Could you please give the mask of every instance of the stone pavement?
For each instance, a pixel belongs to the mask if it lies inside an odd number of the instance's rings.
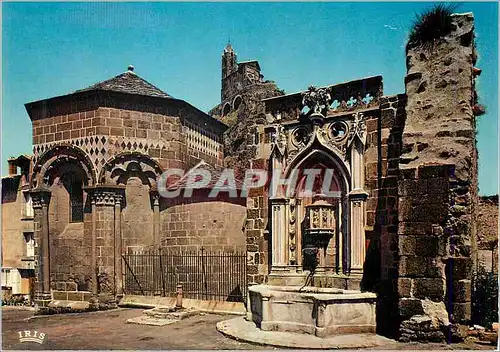
[[[83,349],[103,350],[108,349],[140,350],[197,349],[266,349],[263,347],[239,342],[225,337],[216,330],[216,323],[232,316],[209,314],[194,316],[167,326],[142,326],[126,323],[127,319],[143,316],[143,309],[119,309],[107,311],[33,317],[33,312],[7,309],[2,309],[2,349],[42,350],[47,349],[66,349],[70,350]],[[42,345],[34,343],[19,343],[17,331],[36,330],[47,334],[47,341]]]
[[[13,350],[105,350],[109,349],[138,350],[197,349],[205,350],[214,349],[236,349],[268,350],[277,349],[272,347],[240,342],[224,336],[216,330],[216,323],[235,317],[232,315],[207,314],[194,316],[166,326],[142,326],[126,323],[127,319],[143,315],[143,309],[118,309],[107,311],[34,317],[31,311],[2,307],[2,350],[8,349]],[[486,349],[493,350],[495,346],[458,344],[454,345],[436,344],[406,344],[396,343],[390,348],[410,350],[421,349]],[[34,343],[20,343],[18,339],[18,331],[35,330],[47,334],[46,342],[42,345]],[[389,346],[381,346],[376,349],[387,349]]]
[[[268,345],[289,348],[314,349],[352,349],[365,348],[384,347],[389,349],[394,348],[397,343],[394,341],[375,334],[350,334],[338,335],[328,338],[319,338],[314,335],[272,331],[262,331],[252,322],[246,321],[242,316],[217,323],[217,330],[225,335],[236,339],[240,341],[246,341],[258,344]]]

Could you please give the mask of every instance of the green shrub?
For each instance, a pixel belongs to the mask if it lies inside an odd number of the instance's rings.
[[[492,272],[486,272],[483,267],[479,267],[479,269],[475,276],[473,281],[472,304],[472,320],[473,324],[477,324],[491,330],[492,323],[498,322],[498,276],[493,274]]]
[[[439,4],[417,16],[413,23],[408,37],[408,41],[406,47],[406,51],[412,48],[421,47],[432,48],[436,42],[438,40],[449,34],[453,30],[452,19],[452,13],[456,10],[456,5],[448,4]]]

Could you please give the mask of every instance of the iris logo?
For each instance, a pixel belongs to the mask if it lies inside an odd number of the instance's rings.
[[[18,331],[19,339],[19,341],[23,343],[26,342],[33,342],[41,344],[45,342],[46,338],[46,334],[36,331],[24,330],[26,331]]]

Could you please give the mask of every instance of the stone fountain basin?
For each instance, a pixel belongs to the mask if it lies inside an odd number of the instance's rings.
[[[363,333],[375,333],[376,325],[376,294],[373,293],[333,288],[326,288],[287,286],[254,285],[249,288],[247,319],[253,321],[261,330],[270,331],[292,332],[310,334],[319,337],[327,337],[333,335]]]

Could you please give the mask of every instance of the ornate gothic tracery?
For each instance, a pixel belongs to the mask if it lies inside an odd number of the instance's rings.
[[[366,128],[363,114],[358,111],[338,116],[329,116],[331,97],[328,90],[311,87],[302,96],[302,105],[307,107],[309,111],[301,113],[293,123],[281,123],[275,120],[275,130],[271,161],[273,172],[283,172],[282,177],[287,178],[293,173],[303,175],[303,169],[322,169],[320,177],[325,177],[325,170],[328,169],[331,177],[335,178],[334,186],[328,191],[337,190],[336,197],[325,198],[327,212],[322,212],[320,220],[331,225],[334,230],[327,241],[320,244],[320,271],[332,263],[327,264],[327,246],[330,254],[334,253],[337,270],[341,270],[345,273],[362,272],[365,252],[364,247],[365,238],[364,231],[364,201],[366,197],[364,190],[364,180],[363,147],[366,137]],[[295,272],[300,269],[303,245],[311,245],[303,238],[309,233],[306,229],[304,219],[308,205],[312,203],[312,197],[323,192],[323,187],[315,185],[311,195],[305,198],[298,196],[298,191],[292,194],[279,191],[270,200],[272,211],[272,263],[271,275],[279,275],[283,272]],[[358,99],[352,99],[346,103],[353,108],[359,105]],[[361,98],[361,104],[368,105],[371,101],[367,96],[364,102]],[[304,175],[300,183],[300,187],[304,187]]]

